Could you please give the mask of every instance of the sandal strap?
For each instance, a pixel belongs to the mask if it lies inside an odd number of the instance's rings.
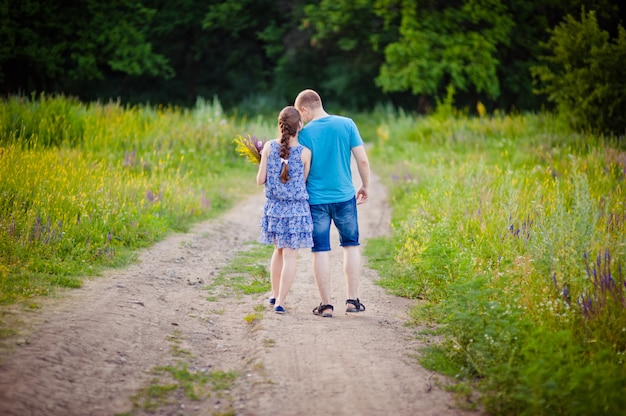
[[[346,300],[346,304],[350,304],[354,306],[358,311],[365,311],[365,305],[361,304],[359,298],[355,299],[357,300],[351,299]]]
[[[327,309],[331,309],[329,310],[334,311],[334,309],[333,305],[328,304],[324,305],[323,303],[320,303],[320,305],[313,309],[313,313],[321,314]]]

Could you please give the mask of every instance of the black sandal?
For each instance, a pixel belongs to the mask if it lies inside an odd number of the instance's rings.
[[[362,304],[358,298],[356,300],[350,299],[346,300],[346,305],[350,304],[354,306],[353,308],[348,308],[347,307],[346,312],[353,313],[365,311],[365,305]]]
[[[319,303],[321,304],[317,307],[313,309],[313,314],[324,317],[332,317],[332,312],[334,311],[334,307],[332,305],[328,304],[324,305],[323,303]],[[329,309],[330,309],[331,312],[324,312]]]

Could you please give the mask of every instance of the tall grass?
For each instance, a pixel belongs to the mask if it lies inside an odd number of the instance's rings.
[[[218,214],[242,194],[258,189],[253,181],[254,169],[235,154],[232,140],[238,134],[249,133],[248,128],[253,128],[255,133],[270,132],[269,127],[260,121],[236,120],[225,115],[218,101],[207,102],[200,99],[192,110],[173,107],[123,106],[118,102],[96,103],[81,103],[69,97],[43,95],[28,97],[10,97],[0,102],[0,264],[0,304],[7,304],[36,295],[48,294],[57,286],[73,287],[81,285],[81,276],[95,274],[103,267],[123,264],[133,257],[136,249],[153,243],[172,231],[184,231],[194,222]]]
[[[446,341],[424,352],[422,363],[480,388],[483,402],[488,412],[501,415],[552,415],[617,414],[626,408],[626,286],[623,268],[626,263],[626,199],[625,194],[626,152],[618,141],[572,134],[550,114],[498,115],[470,119],[443,106],[440,112],[425,118],[393,111],[379,111],[381,122],[371,160],[391,188],[394,236],[367,245],[374,265],[384,252],[395,260],[381,262],[382,285],[401,295],[425,300],[414,311],[416,319],[433,319]]]

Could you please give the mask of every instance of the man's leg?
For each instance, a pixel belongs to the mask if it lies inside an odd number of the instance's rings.
[[[346,302],[346,310],[352,312],[364,310],[361,306],[358,300],[358,289],[361,272],[361,255],[359,245],[358,215],[356,205],[356,200],[354,199],[342,203],[334,204],[335,211],[333,219],[339,233],[340,243],[344,251],[343,268],[346,287],[347,300],[351,303]]]
[[[330,233],[331,219],[329,209],[329,205],[325,204],[319,205],[311,205],[311,212],[313,223],[313,238],[314,246],[312,250],[313,254],[313,272],[318,291],[320,296],[322,305],[330,305],[331,300],[330,293],[330,249]],[[322,314],[326,313],[332,316],[330,307],[321,311],[317,307],[314,313],[318,314]]]
[[[331,303],[330,294],[330,272],[329,251],[313,252],[313,271],[315,280],[322,304],[326,305]]]
[[[359,246],[347,246],[343,248],[344,252],[344,272],[346,287],[347,298],[355,300],[357,299],[359,281],[361,273],[361,256]],[[352,305],[347,305],[348,307],[352,307]]]

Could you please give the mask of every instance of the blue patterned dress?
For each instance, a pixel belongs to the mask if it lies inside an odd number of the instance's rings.
[[[261,230],[259,241],[264,244],[274,244],[279,248],[290,248],[295,249],[313,247],[312,232],[313,228],[304,175],[304,165],[301,159],[301,155],[304,148],[302,145],[291,147],[288,162],[290,180],[286,183],[280,182],[280,173],[282,166],[279,154],[280,144],[277,140],[269,142],[271,149],[267,164],[267,177],[265,185],[265,191],[266,201],[262,217],[260,222]]]

